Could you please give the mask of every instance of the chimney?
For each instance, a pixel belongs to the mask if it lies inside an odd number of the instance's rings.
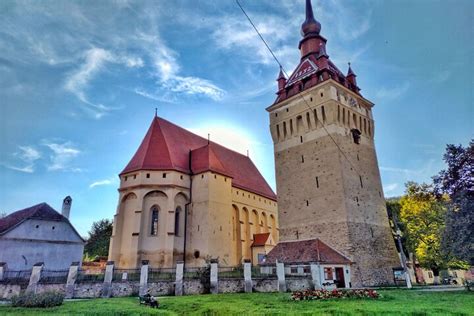
[[[62,215],[68,219],[69,219],[70,211],[72,202],[72,198],[70,196],[66,196],[63,201],[62,208]]]

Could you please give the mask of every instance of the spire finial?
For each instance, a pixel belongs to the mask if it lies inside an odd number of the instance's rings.
[[[210,143],[210,133],[208,133],[208,146]]]
[[[348,76],[354,75],[355,77],[355,74],[352,69],[351,66],[351,62],[348,62],[348,71],[347,76]]]
[[[310,34],[319,34],[319,33],[321,29],[321,24],[317,21],[315,20],[313,12],[311,0],[306,0],[306,18],[301,28],[301,32],[304,37]]]
[[[157,117],[157,108],[155,108],[155,117]]]

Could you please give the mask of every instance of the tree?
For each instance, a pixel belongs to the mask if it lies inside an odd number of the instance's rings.
[[[406,185],[406,194],[401,199],[400,220],[404,225],[406,229],[406,243],[412,252],[414,252],[421,266],[432,270],[435,277],[435,283],[439,283],[439,274],[440,270],[448,268],[449,260],[442,251],[441,246],[441,239],[445,226],[445,220],[447,196],[437,196],[433,191],[431,185],[423,184],[418,184],[414,182],[408,182]]]
[[[446,228],[443,235],[442,246],[443,250],[449,254],[454,256],[460,260],[465,260],[474,266],[474,139],[470,143],[465,149],[462,145],[447,145],[446,151],[444,155],[444,160],[449,168],[443,170],[434,178],[435,188],[438,194],[448,194],[452,202],[448,210],[446,221]]]
[[[84,249],[85,254],[87,257],[104,256],[108,256],[108,250],[109,246],[110,238],[112,234],[112,221],[107,219],[103,219],[93,223]]]

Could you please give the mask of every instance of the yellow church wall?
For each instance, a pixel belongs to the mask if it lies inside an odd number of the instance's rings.
[[[185,262],[189,266],[203,266],[210,258],[218,258],[222,265],[231,266],[240,264],[244,259],[252,259],[250,246],[253,240],[253,233],[270,232],[274,240],[278,240],[278,219],[276,202],[262,196],[232,186],[232,178],[211,172],[207,172],[192,176],[192,203],[187,207],[190,197],[189,188],[191,184],[191,176],[175,171],[149,171],[145,170],[122,175],[119,191],[119,203],[115,217],[109,252],[109,260],[113,260],[121,268],[132,268],[139,267],[142,260],[148,260],[151,267],[171,267],[184,259],[184,249],[185,213],[187,209],[186,246]],[[154,206],[159,210],[157,235],[151,235],[151,213]],[[174,224],[178,217],[179,225]],[[181,213],[176,217],[177,209]]]

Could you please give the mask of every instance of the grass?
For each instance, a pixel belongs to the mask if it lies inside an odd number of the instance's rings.
[[[65,302],[62,306],[46,309],[36,309],[16,308],[0,305],[0,315],[83,315],[209,315],[385,315],[474,315],[474,293],[461,291],[441,292],[422,292],[410,290],[385,290],[379,292],[384,296],[378,300],[354,299],[319,301],[291,301],[289,293],[266,293],[205,295],[177,297],[165,297],[159,299],[161,305],[159,309],[152,309],[138,304],[138,299],[133,297],[70,301]]]

